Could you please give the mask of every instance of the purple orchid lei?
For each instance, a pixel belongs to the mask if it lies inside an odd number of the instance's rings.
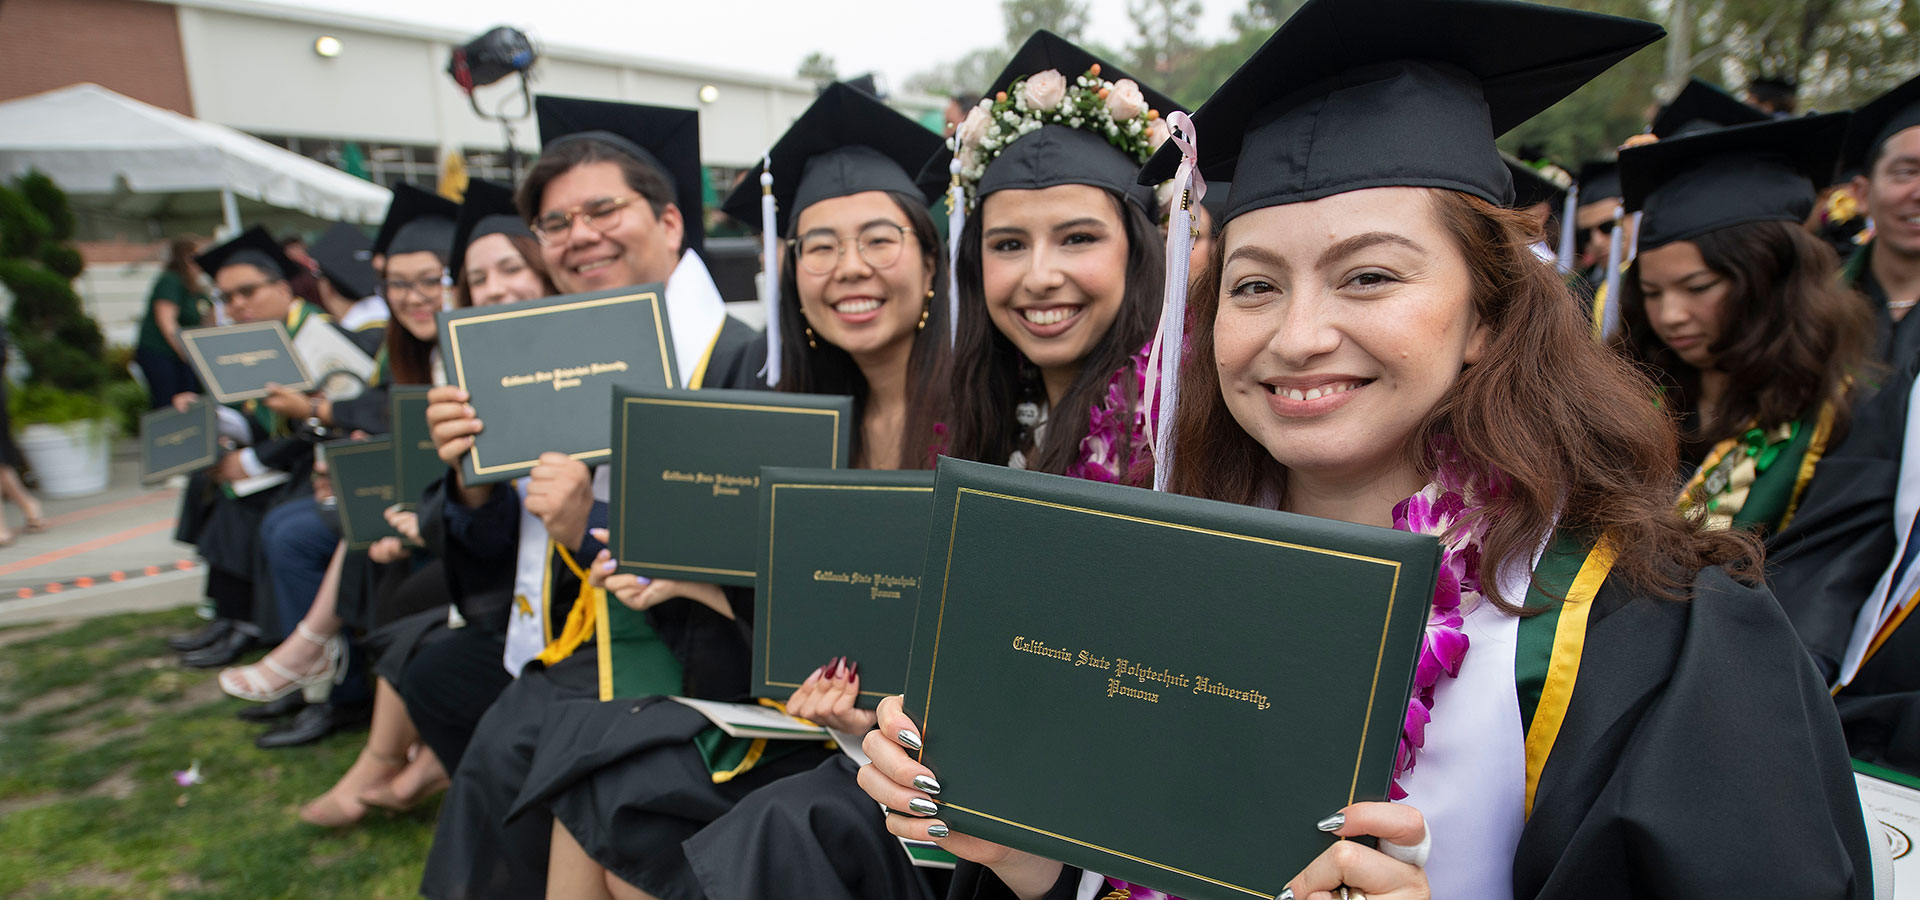
[[[1441,677],[1457,677],[1470,642],[1463,630],[1463,603],[1471,593],[1476,599],[1480,591],[1481,533],[1477,523],[1456,529],[1469,512],[1465,497],[1459,489],[1441,486],[1460,483],[1444,466],[1434,482],[1395,506],[1393,513],[1394,529],[1439,537],[1442,542],[1442,557],[1416,670],[1413,691],[1396,754],[1390,796],[1395,802],[1408,796],[1399,783],[1401,776],[1413,769],[1417,752],[1424,746],[1425,729],[1431,720],[1435,693]],[[1129,900],[1180,900],[1169,894],[1108,876],[1108,885]]]
[[[1153,416],[1143,403],[1150,345],[1142,348],[1110,378],[1104,398],[1090,406],[1087,434],[1080,443],[1080,458],[1064,473],[1071,477],[1110,483],[1136,483],[1142,470],[1150,480]],[[1120,458],[1123,444],[1127,449],[1127,459]]]
[[[1470,643],[1463,629],[1463,601],[1480,594],[1481,532],[1476,522],[1465,528],[1457,527],[1468,512],[1467,501],[1459,489],[1442,485],[1458,484],[1458,480],[1445,477],[1444,469],[1440,478],[1394,507],[1394,529],[1439,537],[1442,542],[1442,556],[1414,678],[1414,686],[1395,759],[1390,797],[1395,801],[1405,799],[1408,793],[1399,785],[1402,775],[1413,770],[1417,753],[1424,746],[1426,726],[1430,723],[1436,690],[1442,677],[1457,677]]]

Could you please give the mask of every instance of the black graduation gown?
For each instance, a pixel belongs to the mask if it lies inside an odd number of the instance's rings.
[[[1843,277],[1864,295],[1872,307],[1876,318],[1876,347],[1879,359],[1893,368],[1900,368],[1920,355],[1920,315],[1908,314],[1896,323],[1887,305],[1888,298],[1872,272],[1870,263],[1872,247],[1871,243],[1861,247],[1847,263]]]
[[[1806,900],[1867,900],[1873,896],[1868,836],[1839,724],[1825,689],[1778,606],[1765,589],[1741,586],[1717,568],[1698,573],[1689,602],[1659,601],[1607,581],[1594,600],[1572,700],[1538,783],[1533,812],[1523,828],[1512,867],[1515,900],[1590,900],[1663,897],[1709,900],[1790,897]],[[1011,893],[982,866],[961,865],[950,898],[1011,898]],[[1047,896],[1048,900],[1072,899],[1080,872],[1070,868]],[[1275,812],[1306,822],[1325,811]]]
[[[885,814],[857,783],[855,762],[843,754],[835,754],[814,769],[779,780],[751,793],[725,814],[683,842],[684,855],[708,900],[756,900],[788,894],[794,885],[805,885],[808,900],[929,900],[945,894],[951,875],[943,870],[915,867],[885,825]]]
[[[1877,393],[1857,408],[1847,438],[1819,462],[1795,522],[1769,542],[1768,575],[1770,585],[1807,647],[1831,678],[1844,655],[1858,612],[1899,548],[1894,515],[1911,390],[1920,371],[1920,356],[1914,356]],[[1897,629],[1877,654],[1867,660],[1851,683],[1834,698],[1854,756],[1920,776],[1920,627],[1910,624]]]
[[[562,700],[598,700],[598,662],[591,640],[551,668],[532,663],[497,698],[478,724],[446,795],[422,880],[421,893],[432,900],[533,897],[544,894],[552,819],[540,808],[506,821],[527,779],[548,709]],[[745,692],[748,652],[739,624],[694,603],[668,603],[647,612],[647,619],[685,668],[690,696],[730,696]],[[764,360],[765,343],[758,331],[728,316],[716,335],[701,386],[728,388],[765,387],[757,373]],[[573,596],[574,590],[560,587],[565,567],[554,569],[553,597]],[[517,547],[517,534],[504,546]]]

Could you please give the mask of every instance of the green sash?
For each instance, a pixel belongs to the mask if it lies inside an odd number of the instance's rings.
[[[1676,505],[1683,513],[1694,512],[1705,515],[1711,526],[1753,530],[1765,535],[1784,529],[1793,517],[1802,494],[1829,442],[1836,410],[1834,403],[1827,403],[1813,419],[1792,422],[1770,429],[1755,428],[1716,444],[1681,493]]]
[[[1527,609],[1543,611],[1519,620],[1515,656],[1515,680],[1525,741],[1526,769],[1525,813],[1530,816],[1539,779],[1568,710],[1577,678],[1590,608],[1614,561],[1615,550],[1605,538],[1595,541],[1580,533],[1557,530],[1537,566],[1524,604]]]

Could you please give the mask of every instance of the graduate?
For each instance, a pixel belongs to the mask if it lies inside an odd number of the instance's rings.
[[[1671,514],[1672,431],[1629,363],[1588,340],[1563,283],[1533,256],[1493,139],[1661,35],[1651,23],[1500,0],[1309,0],[1193,117],[1199,174],[1234,183],[1214,263],[1193,296],[1196,325],[1178,404],[1172,491],[1441,536],[1443,564],[1463,578],[1429,623],[1423,649],[1445,659],[1418,677],[1394,777],[1398,802],[1364,802],[1339,810],[1274,808],[1269,828],[1379,840],[1337,842],[1275,893],[1291,897],[1591,898],[1632,896],[1861,898],[1872,895],[1869,839],[1832,706],[1786,621],[1752,570],[1755,539]],[[925,742],[892,697],[882,702],[861,780],[901,836],[933,839],[965,860],[952,897],[1072,898],[1145,891],[954,833],[939,817],[939,782],[902,749]],[[1171,146],[1142,173],[1159,180],[1184,161]],[[1086,806],[1127,809],[1125,784]]]
[[[214,601],[215,617],[204,629],[169,640],[170,647],[183,653],[182,663],[195,668],[225,667],[265,635],[278,633],[278,625],[258,539],[262,520],[276,505],[311,494],[308,478],[313,462],[313,438],[303,419],[277,413],[261,400],[250,400],[227,407],[222,419],[247,435],[246,445],[226,452],[215,465],[193,477],[185,491],[175,539],[196,545],[208,563],[207,596]],[[204,251],[195,262],[213,277],[217,293],[234,322],[282,321],[292,337],[307,327],[335,328],[327,314],[294,296],[286,280],[294,265],[264,229],[255,226],[230,241]],[[185,392],[172,398],[176,408],[183,408],[199,395]]]
[[[1583,165],[1576,179],[1579,189],[1578,205],[1576,209],[1576,268],[1582,272],[1589,290],[1597,289],[1605,281],[1607,264],[1615,229],[1615,212],[1620,209],[1621,191],[1617,163],[1611,160],[1594,160]]]
[[[1739,527],[1770,534],[1790,521],[1819,457],[1845,434],[1855,379],[1867,374],[1872,335],[1871,313],[1837,280],[1834,255],[1804,227],[1821,185],[1831,179],[1846,126],[1846,113],[1732,127],[1624,150],[1620,160],[1627,210],[1641,213],[1640,250],[1623,280],[1621,349],[1661,383],[1661,405],[1681,421],[1683,471],[1691,472],[1679,500],[1680,509],[1716,527]]]
[[[1843,271],[1846,282],[1865,297],[1877,317],[1879,359],[1898,370],[1920,352],[1920,326],[1908,314],[1920,300],[1920,176],[1920,109],[1920,79],[1915,77],[1857,109],[1843,159],[1843,168],[1858,172],[1850,187],[1870,222],[1871,236],[1848,260]]]
[[[308,249],[320,277],[317,285],[321,304],[342,328],[358,337],[383,331],[390,318],[390,310],[378,287],[378,275],[371,264],[372,240],[358,227],[341,221],[333,225]],[[370,341],[376,348],[379,341]]]
[[[770,374],[779,391],[852,395],[857,420],[850,457],[857,469],[928,468],[945,385],[938,366],[947,345],[946,256],[927,208],[945,186],[933,179],[923,191],[911,174],[940,147],[940,137],[852,86],[830,84],[767,154],[772,164],[750,171],[722,209],[783,239],[777,259],[779,292],[770,320]],[[738,883],[766,866],[785,871],[776,884],[794,884],[791,867],[809,864],[789,850],[743,852],[741,844],[705,844],[711,851],[696,859],[681,846],[705,825],[766,785],[795,783],[796,802],[831,807],[808,813],[817,821],[835,813],[878,824],[880,811],[858,791],[845,758],[816,742],[731,740],[692,709],[654,697],[623,696],[618,703],[578,700],[562,703],[549,715],[519,807],[551,810],[554,827],[547,896],[629,896],[637,889],[659,898],[708,897],[707,879]],[[872,727],[872,713],[852,708],[859,681],[857,663],[835,660],[793,695],[791,708],[826,726],[858,734]],[[856,852],[871,878],[906,891],[925,892],[899,847],[880,827],[854,828],[852,834],[870,839],[858,852],[848,842],[834,842],[842,865]],[[594,579],[622,602],[642,610],[657,599],[646,594],[662,581],[610,574],[616,563],[604,550],[595,561]],[[679,692],[678,666],[668,664],[650,690],[660,695]],[[764,192],[776,201],[772,222],[761,216]],[[811,832],[794,835],[817,848]],[[844,710],[823,700],[845,697]],[[740,619],[743,636],[750,635],[751,621]]]
[[[964,134],[954,149],[978,163],[962,173],[962,188],[975,198],[959,255],[961,352],[999,361],[985,375],[1009,386],[1019,383],[1022,366],[1070,368],[1072,378],[1052,377],[1054,383],[1105,385],[1102,401],[1075,417],[1055,416],[1014,450],[979,440],[969,443],[978,462],[1046,460],[1051,472],[1110,481],[1136,481],[1146,475],[1148,418],[1138,355],[1107,350],[1146,342],[1164,283],[1164,243],[1147,218],[1146,194],[1133,181],[1151,139],[1117,147],[1096,136],[1103,123],[1089,122],[1084,130],[1052,122],[1000,144],[977,132]],[[928,897],[925,881],[887,830],[887,822],[856,782],[852,761],[838,756],[818,768],[760,789],[683,844],[703,895],[714,900],[739,900],[778,895],[783,885],[806,884],[810,899]],[[1105,89],[1108,97],[1138,90],[1143,101],[1118,107],[1117,123],[1154,122],[1177,108],[1170,99],[1079,47],[1043,30],[1030,39],[993,83],[993,95],[1019,96],[1051,71],[1075,80],[1076,102]],[[789,700],[789,712],[857,735],[872,730],[874,713],[854,709],[858,660],[838,660],[826,666]],[[1006,422],[1042,416],[1032,392],[975,390],[971,395],[989,407],[979,421]],[[1071,330],[1038,333],[1007,310],[1056,308],[1078,305]],[[1049,439],[1077,432],[1077,454],[1045,454]],[[930,161],[928,172],[946,171],[951,149]],[[1045,109],[1020,111],[1045,122]],[[1027,376],[1048,381],[1044,370]],[[1124,272],[1120,281],[1102,274]]]
[[[1766,122],[1773,118],[1769,114],[1740,100],[1713,84],[1694,76],[1671,102],[1663,106],[1650,124],[1648,133],[1660,140],[1695,134],[1728,127]]]
[[[1530,163],[1503,152],[1501,156],[1509,171],[1515,190],[1512,208],[1523,213],[1533,222],[1540,239],[1533,244],[1534,253],[1544,261],[1554,262],[1557,257],[1552,241],[1558,239],[1557,217],[1568,196],[1572,181],[1565,171],[1550,163]]]
[[[377,657],[371,731],[358,759],[332,788],[301,808],[301,819],[311,824],[335,828],[359,822],[374,806],[404,812],[447,785],[450,765],[456,765],[477,721],[512,676],[502,662],[511,605],[511,572],[489,584],[475,578],[486,573],[447,571],[443,559],[446,543],[444,482],[435,482],[415,504],[425,515],[389,510],[388,520],[433,560],[413,571],[394,591],[402,595],[430,594],[438,601],[409,616],[369,609],[355,625],[363,629],[378,625],[365,641]],[[477,178],[468,186],[450,242],[449,270],[462,273],[454,284],[454,306],[463,307],[540,298],[554,291],[530,232],[514,211],[511,188]],[[396,344],[390,359],[397,383],[438,384],[441,373],[436,340]]]
[[[579,462],[553,452],[517,484],[463,486],[456,468],[447,475],[445,514],[447,571],[492,582],[510,569],[516,609],[524,597],[528,612],[509,622],[505,662],[517,676],[476,725],[446,796],[421,888],[428,898],[526,897],[544,890],[551,822],[536,812],[507,823],[505,819],[521,789],[548,708],[560,699],[598,697],[594,593],[583,585],[587,565],[603,546],[588,529],[606,524],[606,484]],[[535,236],[556,289],[567,294],[663,282],[682,385],[736,388],[756,387],[765,351],[756,331],[729,316],[700,255],[704,216],[701,204],[698,113],[688,110],[543,96],[535,99],[544,150],[517,190],[516,208]],[[737,622],[705,604],[673,596],[648,612],[648,623],[685,671],[684,694],[703,697],[731,697],[745,690]],[[485,424],[451,385],[431,392],[428,416],[440,457],[454,467]],[[561,620],[544,644],[537,627]]]

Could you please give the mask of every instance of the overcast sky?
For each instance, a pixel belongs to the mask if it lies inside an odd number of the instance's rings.
[[[528,32],[536,41],[597,48],[734,69],[792,76],[807,53],[820,49],[834,58],[842,76],[880,70],[895,85],[934,62],[954,59],[968,51],[1000,41],[1003,31],[998,0],[907,0],[891,3],[868,0],[369,0],[331,0],[326,6],[343,13],[424,23],[479,33],[492,25],[509,24]],[[1088,39],[1121,48],[1134,36],[1125,0],[1091,0]],[[1231,13],[1243,5],[1242,0],[1204,0],[1200,33],[1209,40],[1227,34]],[[306,2],[267,0],[270,4],[308,6]]]

